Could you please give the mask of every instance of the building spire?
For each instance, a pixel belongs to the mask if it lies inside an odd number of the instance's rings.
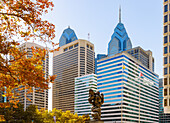
[[[121,4],[119,7],[119,23],[121,23]]]

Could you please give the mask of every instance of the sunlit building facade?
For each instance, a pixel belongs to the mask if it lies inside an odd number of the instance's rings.
[[[87,74],[89,75],[85,75],[80,77],[76,77],[75,80],[75,113],[77,113],[79,115],[86,115],[88,114],[91,118],[91,109],[92,105],[88,102],[89,93],[89,89],[91,89],[96,92],[97,88],[97,75],[95,74]]]
[[[130,38],[129,38],[123,23],[121,21],[121,9],[119,9],[119,22],[114,30],[114,32],[111,37],[111,39],[108,45],[108,55],[109,57],[121,52],[124,51],[128,50],[132,48],[132,44]]]
[[[122,52],[117,54],[113,56],[104,58],[97,61],[97,88],[100,92],[104,94],[104,103],[102,106],[102,113],[101,117],[103,121],[108,122],[129,122],[154,123],[158,123],[159,119],[159,101],[158,88],[159,84],[158,79],[158,75],[151,71],[135,58],[133,56],[126,52]]]
[[[73,114],[74,112],[74,105],[75,97],[74,99],[75,85],[75,77],[79,77],[84,75],[91,74],[95,72],[95,60],[94,45],[90,42],[86,40],[83,40],[79,39],[64,45],[60,47],[59,51],[54,52],[53,59],[53,74],[57,75],[53,85],[53,91],[52,95],[53,95],[52,107],[54,108],[61,109],[64,111],[70,110]]]
[[[19,93],[18,99],[20,104],[21,103],[24,104],[24,109],[30,105],[35,105],[39,108],[37,109],[48,109],[48,90],[44,90],[43,92],[38,91],[39,89],[40,88],[35,88],[33,87],[32,93],[27,94],[27,89],[26,90],[24,86],[21,86],[19,87],[23,89],[21,90],[16,89],[15,93]],[[46,48],[42,46],[35,43],[27,42],[25,43],[23,43],[20,47],[20,49],[27,52],[28,53],[27,57],[30,58],[32,57],[32,51],[31,47],[43,49]],[[47,52],[45,60],[43,61],[43,65],[44,77],[47,79],[49,75],[49,55]]]
[[[164,113],[169,113],[170,115],[170,66],[169,68],[170,62],[170,42],[169,44],[170,40],[170,34],[169,36],[170,28],[170,24],[169,26],[170,19],[169,21],[170,15],[169,16],[170,6],[170,0],[163,0],[164,9],[163,10],[164,14],[163,15],[163,73],[164,77],[163,80],[163,95],[164,99],[163,101],[164,109]]]

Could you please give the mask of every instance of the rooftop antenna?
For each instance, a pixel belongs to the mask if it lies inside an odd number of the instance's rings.
[[[121,23],[121,4],[119,7],[119,23]]]
[[[88,33],[88,41],[90,41],[90,33]]]

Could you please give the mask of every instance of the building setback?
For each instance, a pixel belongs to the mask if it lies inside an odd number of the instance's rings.
[[[75,77],[79,77],[87,74],[91,74],[95,72],[95,60],[94,45],[88,41],[79,39],[66,44],[60,47],[59,51],[54,52],[53,61],[53,74],[57,75],[57,76],[53,85],[53,100],[52,102],[53,108],[62,109],[63,111],[70,110],[73,114],[74,112],[74,103],[75,97],[74,99],[75,81]]]
[[[137,47],[136,47],[126,51],[127,52],[130,54],[139,61],[146,67],[152,71],[154,71],[154,59],[152,55],[152,52],[149,50],[146,51],[139,46]]]
[[[75,80],[75,113],[77,113],[79,115],[86,115],[88,114],[91,118],[91,109],[92,105],[88,102],[89,93],[89,89],[91,89],[96,92],[97,88],[97,75],[95,74],[87,74],[89,75],[85,75],[80,77],[76,77]]]
[[[157,123],[159,119],[159,111],[158,88],[158,75],[153,72],[146,67],[140,62],[132,56],[126,52],[122,52],[113,56],[104,58],[97,61],[97,72],[98,78],[97,87],[100,92],[104,94],[104,103],[102,106],[102,114],[101,116],[103,121],[108,122],[134,122]]]
[[[164,99],[163,101],[164,109],[164,113],[169,113],[170,115],[170,87],[169,89],[170,83],[170,66],[169,68],[170,62],[170,53],[169,55],[170,50],[169,41],[170,43],[170,38],[169,34],[170,30],[169,21],[170,23],[169,17],[170,19],[169,11],[170,6],[169,4],[170,0],[164,0],[163,2],[164,8],[163,13],[164,11],[163,17],[164,15],[163,24],[163,37],[164,35],[163,42],[163,76],[164,74],[163,83],[163,95]]]
[[[44,90],[43,92],[36,91],[40,88],[33,88],[33,92],[28,94],[27,93],[27,89],[20,90],[16,89],[16,92],[20,93],[19,94],[18,98],[20,103],[24,104],[24,109],[30,105],[33,105],[31,104],[38,106],[38,110],[39,109],[43,108],[48,109],[48,90]],[[28,53],[27,57],[32,57],[32,51],[31,47],[39,48],[43,49],[46,48],[35,43],[27,42],[23,44],[20,47],[20,49],[24,51],[24,50]],[[45,78],[48,78],[49,74],[49,56],[47,52],[45,61],[43,61],[43,71],[45,72],[44,75]],[[26,87],[20,86],[20,88],[24,88]]]

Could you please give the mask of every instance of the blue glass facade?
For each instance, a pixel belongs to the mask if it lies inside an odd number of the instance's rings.
[[[111,35],[111,39],[108,45],[108,55],[109,57],[121,52],[124,51],[128,50],[132,48],[132,45],[129,37],[128,36],[128,35],[124,26],[120,21],[114,30],[114,32],[112,36]]]
[[[159,111],[158,104],[158,75],[157,75],[152,71],[148,69],[144,66],[132,58],[132,56],[125,52],[121,53],[113,56],[101,59],[97,61],[97,88],[100,92],[104,94],[104,103],[102,106],[102,120],[106,122],[140,122],[138,121],[147,123],[152,122],[157,123],[158,121],[158,115]],[[138,77],[141,72],[143,75],[142,77]]]
[[[78,39],[74,31],[75,30],[72,30],[69,26],[68,28],[64,30],[60,38],[59,43],[59,47],[63,46],[63,45],[67,44],[76,40],[78,40]]]

